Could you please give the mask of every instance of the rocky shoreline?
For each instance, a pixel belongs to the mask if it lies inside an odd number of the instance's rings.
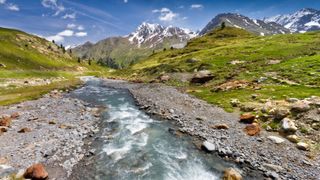
[[[99,131],[97,125],[99,118],[99,108],[93,107],[86,103],[77,99],[68,97],[66,93],[56,90],[35,101],[29,101],[10,106],[0,107],[0,115],[4,118],[8,119],[8,123],[6,127],[3,126],[4,131],[0,134],[0,179],[21,178],[25,174],[25,169],[35,164],[40,163],[44,165],[49,175],[50,179],[66,179],[71,173],[73,168],[86,154],[85,148],[83,148],[85,138]]]
[[[203,101],[186,94],[180,92],[175,88],[166,86],[162,84],[132,84],[123,82],[106,80],[106,86],[117,88],[126,88],[131,92],[136,101],[138,106],[150,115],[174,121],[178,126],[180,131],[202,140],[204,143],[198,144],[199,148],[204,146],[212,153],[217,154],[227,160],[233,161],[241,165],[246,165],[242,170],[245,174],[251,168],[260,171],[266,179],[320,179],[320,157],[310,157],[308,152],[296,148],[296,145],[291,143],[274,132],[269,132],[262,130],[255,136],[248,136],[244,130],[247,124],[240,123],[238,114],[227,113],[220,108],[210,105]],[[281,143],[276,142],[280,139]]]

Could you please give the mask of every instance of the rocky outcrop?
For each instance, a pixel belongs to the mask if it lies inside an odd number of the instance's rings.
[[[207,70],[202,70],[204,71],[200,71],[195,74],[192,78],[190,82],[196,84],[203,84],[207,82],[212,80],[214,77],[211,72]]]

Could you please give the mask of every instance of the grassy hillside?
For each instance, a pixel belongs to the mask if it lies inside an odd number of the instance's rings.
[[[1,84],[0,89],[0,104],[6,104],[34,98],[38,95],[42,94],[55,88],[63,88],[77,84],[79,82],[75,77],[79,75],[95,75],[104,73],[108,70],[99,66],[94,62],[90,65],[86,62],[78,63],[77,59],[68,51],[64,50],[59,46],[42,38],[25,33],[21,31],[10,29],[0,28],[0,80]],[[42,82],[41,79],[50,79],[50,83]],[[28,87],[32,85],[28,81],[33,82],[32,87]],[[59,78],[59,82],[55,82],[57,78]]]
[[[121,75],[131,79],[131,73],[135,73],[135,78],[145,81],[148,81],[156,78],[162,74],[167,74],[171,76],[171,80],[166,83],[176,85],[183,86],[196,95],[212,103],[217,104],[231,110],[230,100],[236,98],[243,102],[248,102],[253,101],[250,94],[259,93],[261,98],[269,98],[282,99],[286,96],[295,97],[307,97],[313,95],[320,95],[320,32],[313,32],[302,34],[296,34],[265,36],[256,36],[240,29],[228,27],[222,30],[217,29],[202,37],[191,40],[184,49],[171,50],[155,54],[126,70],[116,73],[117,76]],[[203,85],[194,85],[184,81],[184,77],[190,77],[194,72],[200,70],[209,70],[215,76],[213,80]],[[239,80],[248,84],[247,88],[234,89],[223,92],[217,92],[213,90],[219,86],[236,81]],[[257,85],[262,89],[256,91],[252,88],[261,78],[261,82]],[[190,59],[194,60],[190,64]]]

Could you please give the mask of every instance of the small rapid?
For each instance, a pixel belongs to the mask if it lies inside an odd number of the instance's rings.
[[[102,105],[107,107],[101,118],[101,131],[97,136],[93,145],[96,150],[95,154],[87,165],[89,169],[83,169],[83,179],[104,179],[131,180],[136,179],[169,180],[211,180],[220,179],[221,172],[226,167],[220,160],[213,158],[200,151],[191,143],[191,139],[187,137],[178,137],[167,130],[173,126],[171,123],[151,118],[138,108],[135,104],[133,99],[128,91],[123,89],[115,89],[104,86],[100,79],[94,78],[86,78],[86,85],[72,93],[73,96],[95,105]]]

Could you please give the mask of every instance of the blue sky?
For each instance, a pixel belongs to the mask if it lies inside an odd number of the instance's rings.
[[[163,25],[172,25],[187,28],[194,30],[202,29],[215,15],[225,12],[234,12],[242,14],[252,18],[261,18],[281,14],[293,13],[295,11],[305,7],[320,9],[320,0],[0,0],[0,26],[18,29],[44,37],[55,40],[66,45],[75,45],[90,41],[95,42],[110,36],[126,35],[135,30],[138,25],[145,21],[152,23],[159,23]]]

